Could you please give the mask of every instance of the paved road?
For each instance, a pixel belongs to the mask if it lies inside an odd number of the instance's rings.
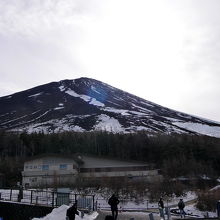
[[[118,216],[117,220],[131,220],[129,219],[134,218],[134,220],[149,220],[149,213],[137,212],[120,212]],[[105,216],[107,215],[111,215],[111,212],[105,211],[99,211],[99,215],[98,216],[95,220],[105,220]],[[160,218],[158,215],[154,215],[154,219],[157,220],[161,219]]]

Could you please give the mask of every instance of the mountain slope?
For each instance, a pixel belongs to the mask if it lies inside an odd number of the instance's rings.
[[[58,82],[54,82],[36,87],[31,89],[0,98],[0,129],[17,131],[38,132],[42,131],[46,132],[77,131],[105,130],[115,132],[133,132],[141,130],[145,130],[151,132],[178,133],[195,133],[213,136],[220,137],[220,123],[215,122],[175,111],[145,100],[116,88],[96,80],[88,78],[81,78],[73,80],[65,80]]]

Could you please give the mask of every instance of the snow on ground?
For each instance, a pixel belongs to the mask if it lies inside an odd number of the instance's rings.
[[[187,205],[184,209],[185,212],[189,215],[195,216],[196,218],[196,216],[201,218],[204,217],[217,217],[217,213],[215,212],[211,212],[199,211],[195,206],[195,204],[190,204],[192,205]]]
[[[95,125],[95,130],[102,130],[112,132],[124,132],[124,129],[117,119],[116,119],[112,117],[110,117],[104,114],[100,114],[102,115],[99,115],[98,120],[99,120],[98,124]]]
[[[61,206],[57,208],[53,209],[53,211],[46,216],[42,218],[34,218],[31,220],[40,220],[38,219],[43,220],[66,220],[66,212],[69,207],[70,206],[64,205]],[[83,219],[86,220],[92,220],[96,218],[98,214],[97,212],[93,212],[93,213],[89,215],[87,214],[84,215]],[[75,220],[80,220],[82,219],[80,215],[82,214],[80,212],[78,217],[77,214]]]
[[[220,125],[219,127],[217,126],[211,126],[199,123],[185,122],[174,122],[171,124],[177,125],[179,127],[184,128],[188,130],[196,132],[201,134],[206,135],[212,136],[220,138]]]
[[[216,217],[218,213],[214,212],[208,212],[204,211],[204,212],[198,210],[195,206],[197,204],[193,200],[197,198],[195,192],[187,192],[184,197],[164,198],[163,197],[165,207],[171,207],[171,209],[179,211],[177,205],[180,198],[182,198],[186,205],[185,209],[184,209],[188,216],[201,217],[207,216],[207,212],[209,217]],[[158,213],[158,202],[149,202],[146,197],[142,200],[144,201],[131,199],[127,200],[120,199],[119,208],[119,212],[129,211],[133,214],[138,211],[145,213],[150,212]],[[66,211],[68,207],[67,205],[63,205],[57,208],[56,208],[49,214],[43,218],[40,218],[42,220],[65,220]],[[96,193],[95,201],[97,201],[97,210],[103,210],[110,211],[110,207],[108,204],[108,198],[104,198],[98,193]],[[1,196],[3,201],[8,199],[10,195],[10,190],[0,189]],[[31,191],[23,190],[25,199],[21,201],[25,203],[30,203],[30,195]],[[18,194],[19,190],[13,190],[12,195],[12,201],[17,203]],[[85,215],[83,219],[89,220],[93,219],[98,215],[95,211],[92,215]],[[45,202],[40,204],[51,204],[51,198],[47,197],[48,201],[43,200]],[[34,192],[33,196],[37,196],[38,192]],[[75,220],[78,220],[82,218],[77,216]],[[213,190],[219,188],[220,186],[216,186]],[[33,220],[37,220],[39,218],[34,218]],[[188,201],[191,204],[187,204]],[[172,215],[178,215],[177,213]],[[32,202],[35,203],[34,199]]]

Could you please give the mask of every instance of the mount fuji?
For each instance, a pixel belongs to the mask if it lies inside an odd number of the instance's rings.
[[[144,130],[151,133],[157,132],[169,134],[176,133],[185,133],[203,135],[207,135],[220,138],[220,123],[172,110],[149,101],[143,99],[99,81],[88,78],[79,78],[74,80],[64,80],[57,82],[53,82],[7,96],[0,97],[0,129],[11,131],[21,132],[25,131],[29,133],[36,132],[43,132],[47,133],[69,131],[77,131],[82,132],[86,131],[103,130],[116,133],[119,132],[126,133]]]

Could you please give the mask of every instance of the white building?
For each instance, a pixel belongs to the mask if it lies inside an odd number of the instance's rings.
[[[52,155],[43,156],[34,158],[25,162],[24,165],[24,170],[22,173],[22,185],[28,187],[45,186],[62,185],[74,183],[77,177],[88,179],[107,178],[119,178],[121,177],[131,179],[136,179],[141,178],[145,180],[153,180],[160,177],[158,170],[150,168],[148,164],[107,159],[95,157],[85,156],[68,156]]]

